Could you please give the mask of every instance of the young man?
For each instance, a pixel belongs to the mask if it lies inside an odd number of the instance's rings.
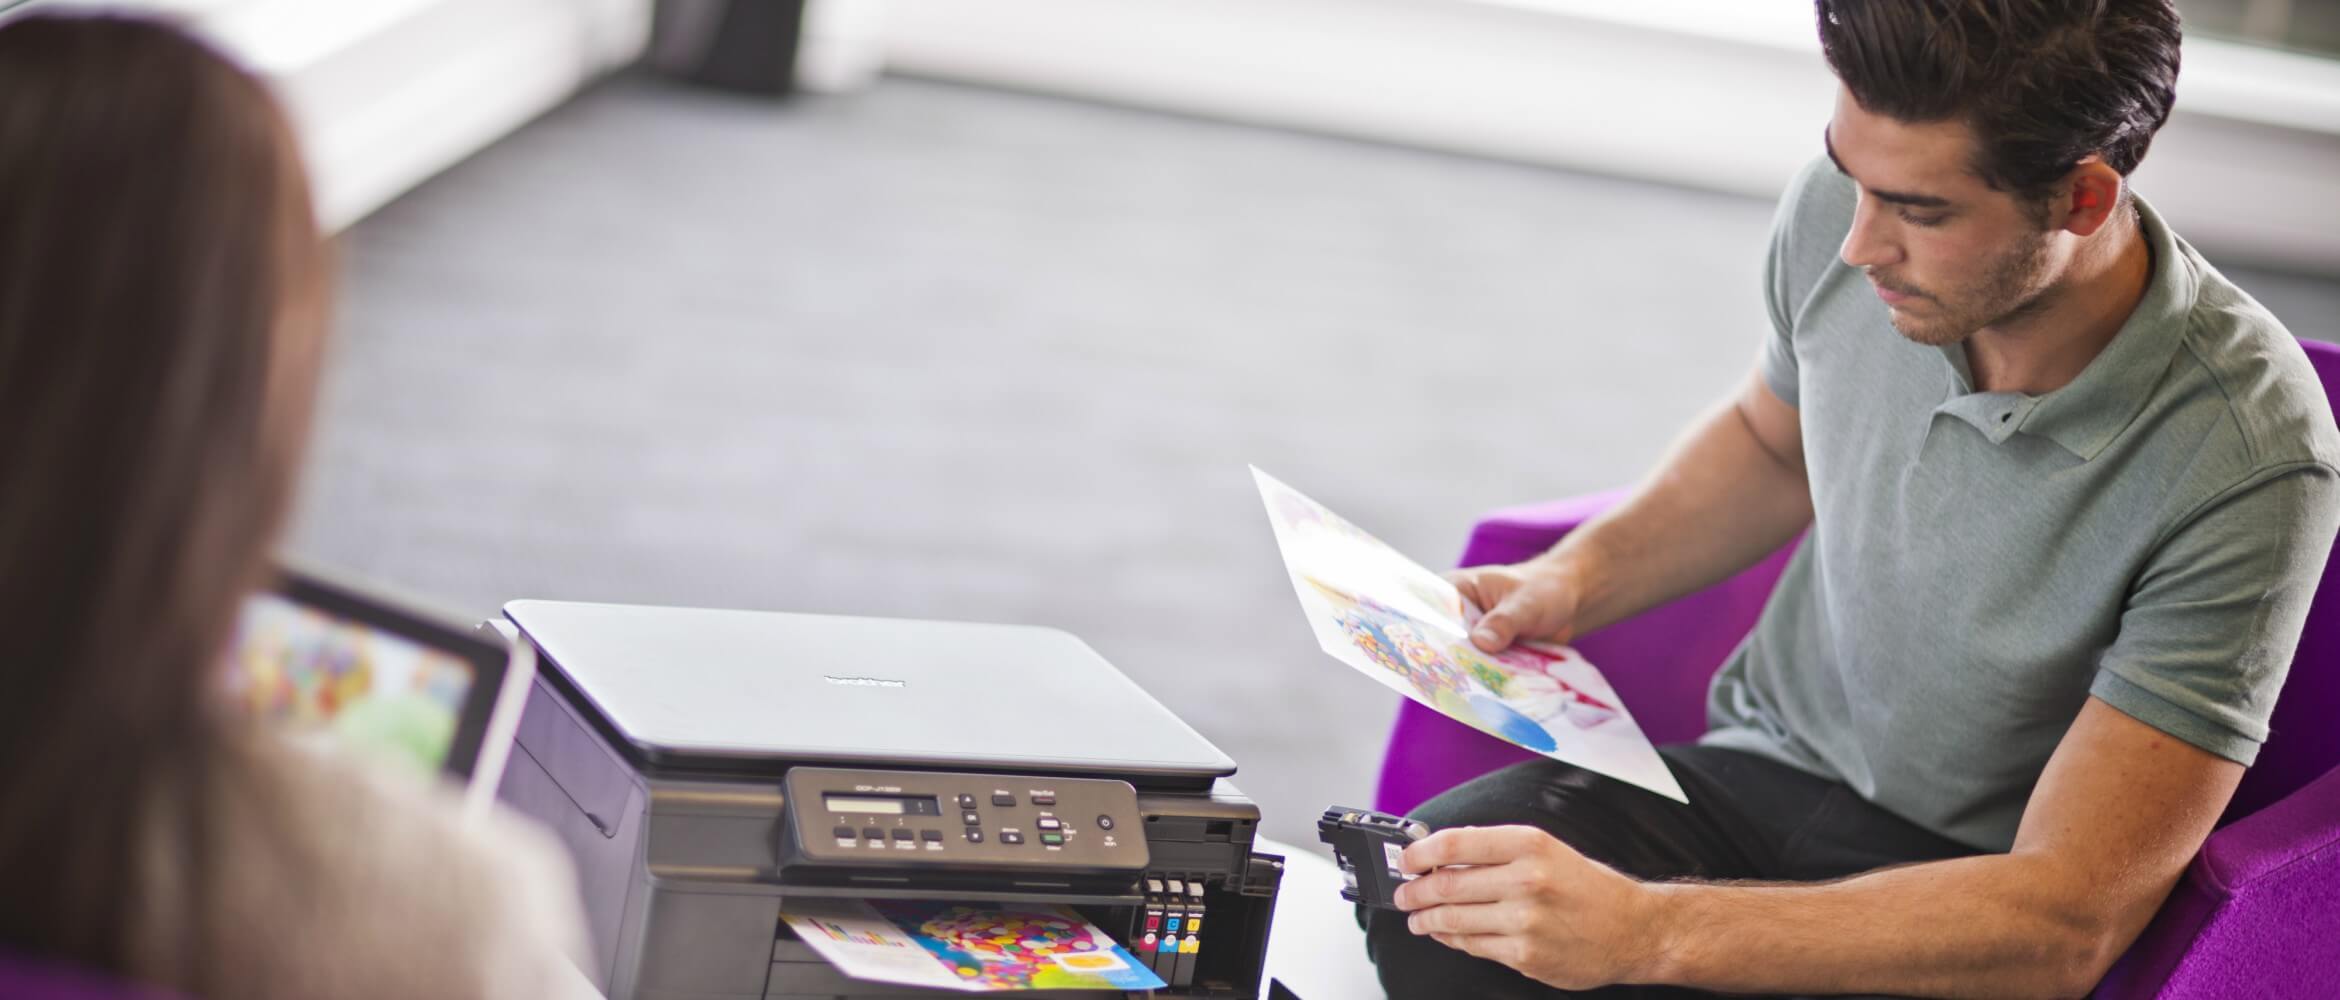
[[[1745,386],[1693,427],[1634,498],[1533,561],[1459,573],[1459,586],[1489,612],[1479,645],[1587,631],[1722,579],[1809,530],[1754,631],[1713,680],[1707,736],[1663,752],[1691,796],[1686,807],[1549,760],[1522,764],[1457,787],[1417,811],[1439,831],[1406,852],[1405,913],[1372,913],[1368,941],[1392,997],[1530,997],[1630,983],[1620,993],[2085,994],[2140,932],[2209,833],[2261,741],[2340,517],[2340,434],[2304,354],[2276,320],[2203,261],[2125,183],[2172,104],[2180,38],[2169,0],[1819,0],[1823,47],[1843,86],[1818,159],[1785,194],[1769,254],[1767,295],[1773,332]]]

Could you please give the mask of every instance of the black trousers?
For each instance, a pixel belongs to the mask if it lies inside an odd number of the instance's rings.
[[[1411,814],[1434,828],[1524,824],[1542,828],[1592,859],[1644,880],[1685,879],[1813,881],[1837,878],[1889,865],[1973,854],[1974,850],[1927,831],[1869,803],[1842,785],[1748,753],[1683,744],[1659,749],[1691,801],[1686,805],[1576,767],[1549,760],[1529,761],[1466,782],[1427,802]],[[1623,986],[1576,995],[1543,985],[1497,963],[1468,955],[1407,931],[1404,913],[1359,908],[1371,955],[1390,1000],[1445,998],[1535,1000],[1571,996],[1662,998],[1708,996],[1680,988]]]

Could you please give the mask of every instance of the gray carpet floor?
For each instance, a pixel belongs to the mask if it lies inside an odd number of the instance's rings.
[[[1395,696],[1314,650],[1244,466],[1255,462],[1430,565],[1450,563],[1478,511],[1630,482],[1683,424],[1746,371],[1765,329],[1757,283],[1769,205],[1622,180],[898,78],[857,96],[771,104],[627,77],[597,88],[357,224],[343,239],[342,319],[292,549],[480,617],[521,596],[1049,624],[1077,633],[1241,762],[1238,783],[1262,804],[1272,836],[1313,846],[1312,818],[1326,805],[1367,803]],[[2340,283],[2244,272],[2239,277],[2306,335],[2340,335]]]

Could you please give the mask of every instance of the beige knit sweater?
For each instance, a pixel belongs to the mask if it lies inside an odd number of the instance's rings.
[[[137,964],[142,980],[182,988],[192,975],[188,953],[200,950],[210,966],[211,996],[251,1000],[413,998],[556,998],[596,996],[573,965],[587,954],[575,879],[566,855],[548,834],[522,818],[502,812],[465,821],[455,790],[387,772],[351,758],[292,745],[271,737],[252,737],[228,754],[210,786],[208,824],[215,833],[205,857],[192,857],[183,808],[156,807],[146,853],[150,866]],[[207,892],[188,877],[197,867],[209,877]]]

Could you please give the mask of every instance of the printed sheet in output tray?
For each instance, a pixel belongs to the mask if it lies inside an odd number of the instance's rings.
[[[1008,905],[980,902],[812,900],[791,903],[782,917],[801,940],[846,975],[863,980],[973,992],[1067,989],[1153,990],[1167,984],[1099,928],[1068,909],[1049,905]]]

